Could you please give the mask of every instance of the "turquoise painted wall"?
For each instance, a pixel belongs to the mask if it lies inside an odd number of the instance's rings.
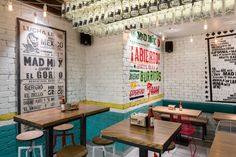
[[[116,123],[128,118],[131,113],[136,112],[145,112],[148,110],[148,106],[146,106],[131,111],[126,113],[106,112],[92,116],[87,118],[87,140],[91,141],[93,137],[94,137],[100,134],[100,131]],[[13,125],[9,125],[1,127],[0,128],[0,138],[1,136],[0,145],[0,157],[17,157],[17,150],[18,146],[25,146],[30,144],[26,142],[20,142],[16,141],[17,129],[17,124],[11,124]],[[80,122],[78,121],[72,121],[74,122],[70,122],[75,126],[73,130],[69,131],[70,132],[74,133],[75,137],[75,142],[79,144]],[[130,147],[128,146],[123,144],[117,143],[115,148],[119,151],[123,152]],[[45,137],[42,137],[36,141],[36,144],[45,146]],[[61,147],[61,139],[57,139],[57,145],[54,150],[55,151],[59,150]],[[152,106],[162,105],[162,101],[160,101],[156,103]],[[71,139],[67,139],[67,144],[71,143]],[[22,157],[24,157],[26,152],[22,152]]]

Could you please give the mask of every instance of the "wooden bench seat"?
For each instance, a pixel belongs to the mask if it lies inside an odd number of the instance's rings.
[[[201,115],[197,118],[194,118],[190,117],[189,120],[191,121],[192,125],[197,126],[203,127],[202,128],[202,138],[204,141],[205,137],[206,133],[207,135],[207,126],[208,120],[207,116]],[[160,117],[164,120],[168,120],[169,122],[170,118],[170,115],[168,114],[160,114]]]

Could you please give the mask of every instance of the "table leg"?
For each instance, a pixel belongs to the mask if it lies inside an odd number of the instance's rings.
[[[86,117],[82,117],[84,118],[81,118],[80,123],[80,144],[86,146]]]
[[[50,128],[46,130],[46,157],[53,157],[53,128]]]
[[[139,157],[148,157],[148,150],[140,148],[139,149]]]

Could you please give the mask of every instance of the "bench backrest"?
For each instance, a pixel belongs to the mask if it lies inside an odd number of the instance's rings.
[[[228,104],[205,102],[198,102],[186,101],[182,101],[183,108],[193,109],[202,110],[202,112],[212,113],[217,112],[231,113],[235,113],[236,115],[236,104]],[[176,105],[178,108],[180,100],[172,100],[164,99],[163,102],[163,106],[168,106],[170,104]]]

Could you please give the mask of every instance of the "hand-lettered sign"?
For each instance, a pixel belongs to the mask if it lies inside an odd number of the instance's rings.
[[[39,110],[47,108],[55,107],[59,105],[59,96],[66,96],[66,32],[64,31],[42,25],[36,24],[22,19],[18,19],[18,51],[19,59],[18,57],[19,69],[19,101],[18,114]]]

